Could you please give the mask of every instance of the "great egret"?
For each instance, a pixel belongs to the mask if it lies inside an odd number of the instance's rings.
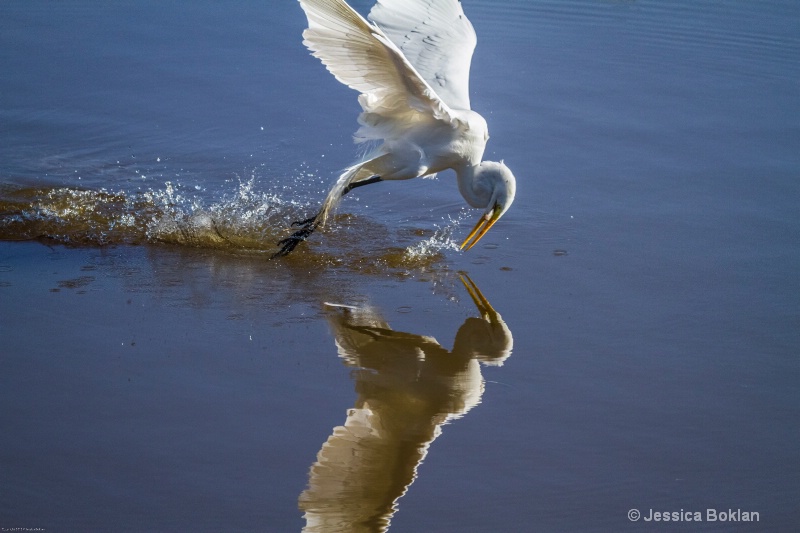
[[[274,256],[285,256],[325,222],[341,197],[354,188],[386,180],[400,180],[433,175],[447,169],[455,170],[460,192],[470,206],[486,210],[460,247],[473,247],[509,208],[515,197],[516,181],[506,164],[481,160],[489,137],[486,121],[469,107],[469,73],[472,54],[477,42],[476,35],[458,0],[378,0],[366,20],[343,0],[298,0],[308,19],[303,42],[340,82],[360,92],[359,102],[363,110],[359,117],[360,128],[355,135],[356,142],[378,141],[377,147],[344,171],[328,194],[318,214],[304,221],[296,222],[301,228],[279,243],[280,249]]]

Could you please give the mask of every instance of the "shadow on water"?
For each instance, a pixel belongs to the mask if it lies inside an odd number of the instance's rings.
[[[327,316],[342,363],[354,369],[351,374],[358,395],[354,407],[348,410],[344,425],[335,427],[332,434],[324,444],[310,470],[308,488],[299,496],[299,507],[305,514],[306,525],[303,531],[310,533],[353,532],[387,532],[398,502],[418,475],[418,469],[433,442],[441,433],[444,425],[463,416],[480,403],[485,387],[479,364],[499,366],[511,355],[513,340],[511,331],[470,279],[463,275],[461,279],[481,316],[468,318],[456,332],[453,348],[449,351],[431,337],[392,330],[375,309],[329,304]]]
[[[315,206],[281,198],[279,195],[255,191],[252,181],[240,183],[237,191],[211,203],[177,185],[167,182],[164,188],[130,193],[63,187],[31,187],[0,186],[0,240],[15,241],[34,240],[71,246],[164,245],[210,251],[239,256],[251,256],[266,260],[278,249],[275,243],[292,233],[291,222],[306,217]],[[451,236],[461,221],[453,220],[434,230],[402,228],[392,231],[385,225],[353,215],[337,215],[332,224],[279,263],[292,267],[342,268],[353,272],[384,275],[388,272],[430,267],[445,262],[444,251],[458,249]]]

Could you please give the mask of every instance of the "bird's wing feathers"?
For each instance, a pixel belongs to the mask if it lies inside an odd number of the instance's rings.
[[[308,18],[309,27],[303,33],[304,43],[340,82],[362,93],[360,101],[366,115],[388,117],[411,112],[422,113],[436,119],[452,121],[452,113],[449,107],[436,93],[386,34],[381,29],[370,23],[355,11],[343,0],[299,0]]]
[[[417,71],[436,92],[452,109],[470,109],[469,90],[469,75],[472,56],[477,40],[474,28],[464,13],[459,0],[379,0],[368,16],[400,49]]]

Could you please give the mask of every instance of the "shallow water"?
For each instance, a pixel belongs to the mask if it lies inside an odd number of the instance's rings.
[[[463,1],[480,39],[472,68],[472,104],[490,123],[489,158],[504,159],[519,179],[516,204],[475,249],[463,254],[455,248],[479,215],[463,206],[452,176],[373,186],[348,194],[333,225],[283,261],[267,260],[291,221],[312,212],[336,174],[355,157],[356,99],[302,48],[303,13],[297,4],[195,2],[190,5],[11,2],[0,4],[0,452],[0,527],[41,527],[49,530],[274,531],[360,531],[639,531],[659,526],[628,519],[628,511],[702,511],[704,524],[680,524],[696,530],[787,531],[800,511],[798,433],[800,360],[800,216],[800,66],[799,9],[795,2]],[[707,509],[759,512],[759,523],[707,521]],[[372,1],[352,2],[364,14]]]

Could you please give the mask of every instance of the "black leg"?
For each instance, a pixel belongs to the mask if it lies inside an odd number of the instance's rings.
[[[352,183],[348,184],[342,192],[342,196],[343,196],[352,190],[359,187],[375,183],[382,181],[382,178],[379,176],[374,176],[367,179]]]
[[[280,248],[280,250],[271,256],[271,258],[284,257],[293,251],[301,242],[305,240],[316,230],[319,225],[318,221],[319,213],[305,220],[292,222],[291,227],[299,226],[300,228],[287,238],[283,239],[277,243]],[[352,190],[359,187],[382,181],[381,176],[373,176],[373,177],[353,183],[347,185],[344,189],[341,196],[345,195]]]
[[[319,215],[314,215],[314,216],[305,220],[292,222],[291,226],[293,227],[298,226],[304,226],[310,224],[314,222],[318,216]]]

